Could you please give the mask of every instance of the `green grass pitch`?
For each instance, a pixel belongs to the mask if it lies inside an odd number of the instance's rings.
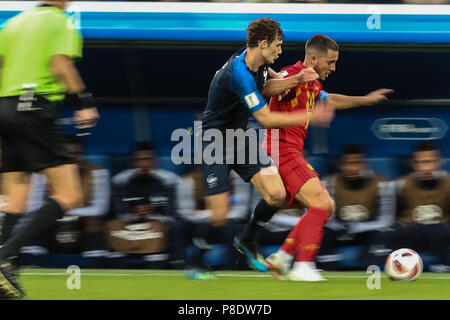
[[[27,299],[38,300],[75,300],[79,299],[86,300],[221,300],[299,300],[307,299],[324,300],[337,299],[341,300],[412,299],[450,299],[450,274],[423,273],[420,278],[413,282],[392,282],[381,272],[380,289],[368,289],[367,282],[370,275],[363,272],[324,272],[324,276],[329,280],[325,282],[315,283],[276,281],[267,273],[260,273],[248,271],[217,271],[218,280],[200,281],[187,279],[182,271],[154,270],[115,270],[81,269],[80,288],[68,289],[68,284],[77,284],[64,269],[22,269],[20,279],[27,293]]]

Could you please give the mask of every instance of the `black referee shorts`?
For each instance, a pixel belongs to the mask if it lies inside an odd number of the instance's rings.
[[[63,137],[56,123],[57,116],[56,107],[52,102],[38,95],[36,100],[30,108],[18,108],[19,101],[19,97],[6,97],[0,98],[0,129],[1,157],[0,172],[13,172],[17,171],[34,172],[40,171],[44,169],[70,163],[71,161],[69,155],[63,142]]]

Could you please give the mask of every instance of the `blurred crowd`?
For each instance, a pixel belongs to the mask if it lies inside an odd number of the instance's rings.
[[[93,267],[114,267],[129,268],[139,261],[141,268],[143,260],[147,267],[179,269],[194,268],[205,261],[204,254],[212,251],[215,245],[220,244],[220,269],[245,269],[246,265],[232,247],[232,240],[248,220],[261,197],[251,184],[244,183],[235,173],[230,176],[233,191],[230,200],[231,210],[226,224],[205,243],[195,236],[208,222],[209,213],[204,203],[202,182],[199,170],[192,165],[182,177],[168,170],[157,169],[158,157],[151,141],[135,142],[129,168],[112,176],[109,170],[98,166],[84,160],[82,143],[78,138],[67,136],[66,143],[74,162],[79,165],[86,202],[84,206],[70,211],[45,235],[22,248],[22,264],[30,266],[45,266],[52,254],[79,254]],[[411,248],[419,252],[427,252],[432,258],[429,271],[450,271],[449,251],[450,235],[450,178],[443,168],[443,160],[438,146],[431,142],[419,142],[409,158],[411,172],[392,181],[369,168],[364,149],[359,145],[348,145],[344,147],[336,165],[337,173],[322,177],[323,182],[336,202],[336,211],[332,219],[326,224],[323,241],[317,260],[319,267],[325,270],[336,270],[342,267],[344,258],[341,248],[356,247],[360,266],[383,265],[388,254],[396,249],[404,247]],[[260,246],[280,246],[291,229],[303,213],[304,208],[290,208],[279,211],[270,222],[260,240]],[[39,174],[33,174],[28,208],[30,212],[44,201],[48,192],[45,177]],[[19,225],[30,217],[25,215]]]

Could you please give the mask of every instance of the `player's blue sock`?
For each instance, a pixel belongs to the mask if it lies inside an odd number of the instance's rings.
[[[203,222],[198,228],[195,234],[195,238],[203,239],[207,244],[212,245],[216,244],[220,242],[221,242],[223,231],[224,233],[225,226],[217,226],[219,227],[214,226],[207,222]]]
[[[253,216],[250,220],[246,225],[241,233],[240,240],[246,242],[251,242],[258,241],[259,236],[262,230],[264,230],[267,223],[273,216],[279,208],[270,206],[264,199],[261,199],[255,208]]]
[[[206,222],[203,222],[196,226],[193,237],[193,243],[196,248],[192,255],[188,256],[187,264],[188,268],[196,268],[203,269],[204,265],[203,261],[205,253],[210,249],[215,241],[211,235],[214,228],[213,226]]]

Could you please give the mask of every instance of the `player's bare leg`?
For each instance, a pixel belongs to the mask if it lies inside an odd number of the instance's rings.
[[[82,192],[82,188],[78,171],[78,166],[74,164],[68,164],[42,170],[42,173],[46,176],[50,190],[50,198],[56,201],[60,205],[64,212],[76,207],[78,207],[82,205],[84,201]]]
[[[30,174],[26,172],[6,172],[2,174],[2,190],[6,200],[2,210],[16,214],[20,214],[25,211],[28,197],[29,190]]]
[[[19,284],[16,278],[14,265],[10,263],[10,258],[17,255],[21,247],[30,240],[38,236],[49,229],[53,225],[57,219],[62,217],[65,211],[82,204],[81,185],[78,174],[78,166],[69,164],[47,169],[43,171],[49,181],[51,197],[43,204],[43,206],[34,212],[30,213],[31,219],[28,221],[4,243],[0,250],[0,275],[1,279],[0,284],[2,291],[10,297],[14,297],[18,298],[23,297],[25,293]],[[17,188],[22,192],[16,197],[13,197],[14,201],[19,201],[20,197],[24,197],[26,189],[25,184],[21,188]],[[25,174],[23,179],[27,179]],[[13,184],[12,190],[15,189]],[[25,180],[20,182],[26,182]]]
[[[3,244],[9,237],[15,225],[26,210],[27,202],[30,186],[29,187],[30,178],[30,174],[26,172],[6,172],[2,174],[2,189],[4,197],[4,203],[1,210],[4,214],[1,230],[1,240],[0,244]]]
[[[309,208],[312,207],[320,207],[328,210],[327,216],[330,217],[333,215],[335,208],[335,204],[333,200],[324,186],[317,177],[313,177],[306,182],[295,196],[296,200],[300,202]]]
[[[229,210],[229,202],[230,192],[225,192],[218,194],[205,197],[205,202],[207,209],[211,211],[211,215],[209,219],[210,224],[214,226],[221,226],[226,223],[227,217]]]
[[[267,223],[275,213],[284,203],[286,194],[283,183],[276,167],[268,167],[263,169],[252,177],[251,181],[261,194],[263,198],[256,206],[253,216],[244,228],[241,234],[235,238],[234,243],[235,247],[242,253],[246,255],[249,266],[254,269],[260,271],[269,271],[264,261],[264,257],[260,253],[258,247],[258,242],[259,234],[265,227]]]
[[[295,281],[320,281],[324,279],[316,269],[314,259],[319,247],[323,233],[323,226],[329,218],[334,213],[334,202],[317,177],[308,180],[296,195],[295,199],[309,208],[307,212],[299,221],[293,229],[285,241],[281,249],[276,253],[267,259],[267,263],[272,269],[277,271],[281,274],[286,274],[288,269],[291,258],[297,251],[296,259],[292,271],[289,273],[288,278]]]
[[[7,172],[2,174],[2,189],[4,197],[4,203],[2,209],[4,215],[1,228],[1,246],[10,238],[12,231],[26,209],[29,190],[30,174],[26,172]],[[1,264],[2,269],[1,273],[2,281],[0,286],[2,291],[6,293],[6,298],[10,298],[12,297],[19,298],[23,296],[24,292],[16,278],[18,267],[18,256],[12,256],[5,260]],[[6,279],[2,276],[7,275]]]
[[[82,197],[80,180],[78,174],[78,166],[71,164],[67,164],[43,170],[42,173],[47,177],[50,188],[51,207],[57,207],[54,211],[62,212],[59,215],[66,211],[82,204],[83,200]],[[25,172],[11,172],[3,174],[3,190],[5,191],[6,201],[5,211],[25,212],[29,188],[30,174]],[[14,253],[6,248],[1,248],[0,255],[5,254],[5,256],[9,256]],[[8,247],[5,243],[4,247]]]
[[[279,208],[283,206],[285,202],[286,195],[282,179],[281,178],[276,167],[272,166],[263,169],[252,178],[251,181],[255,188],[259,191],[266,202],[271,206]]]

